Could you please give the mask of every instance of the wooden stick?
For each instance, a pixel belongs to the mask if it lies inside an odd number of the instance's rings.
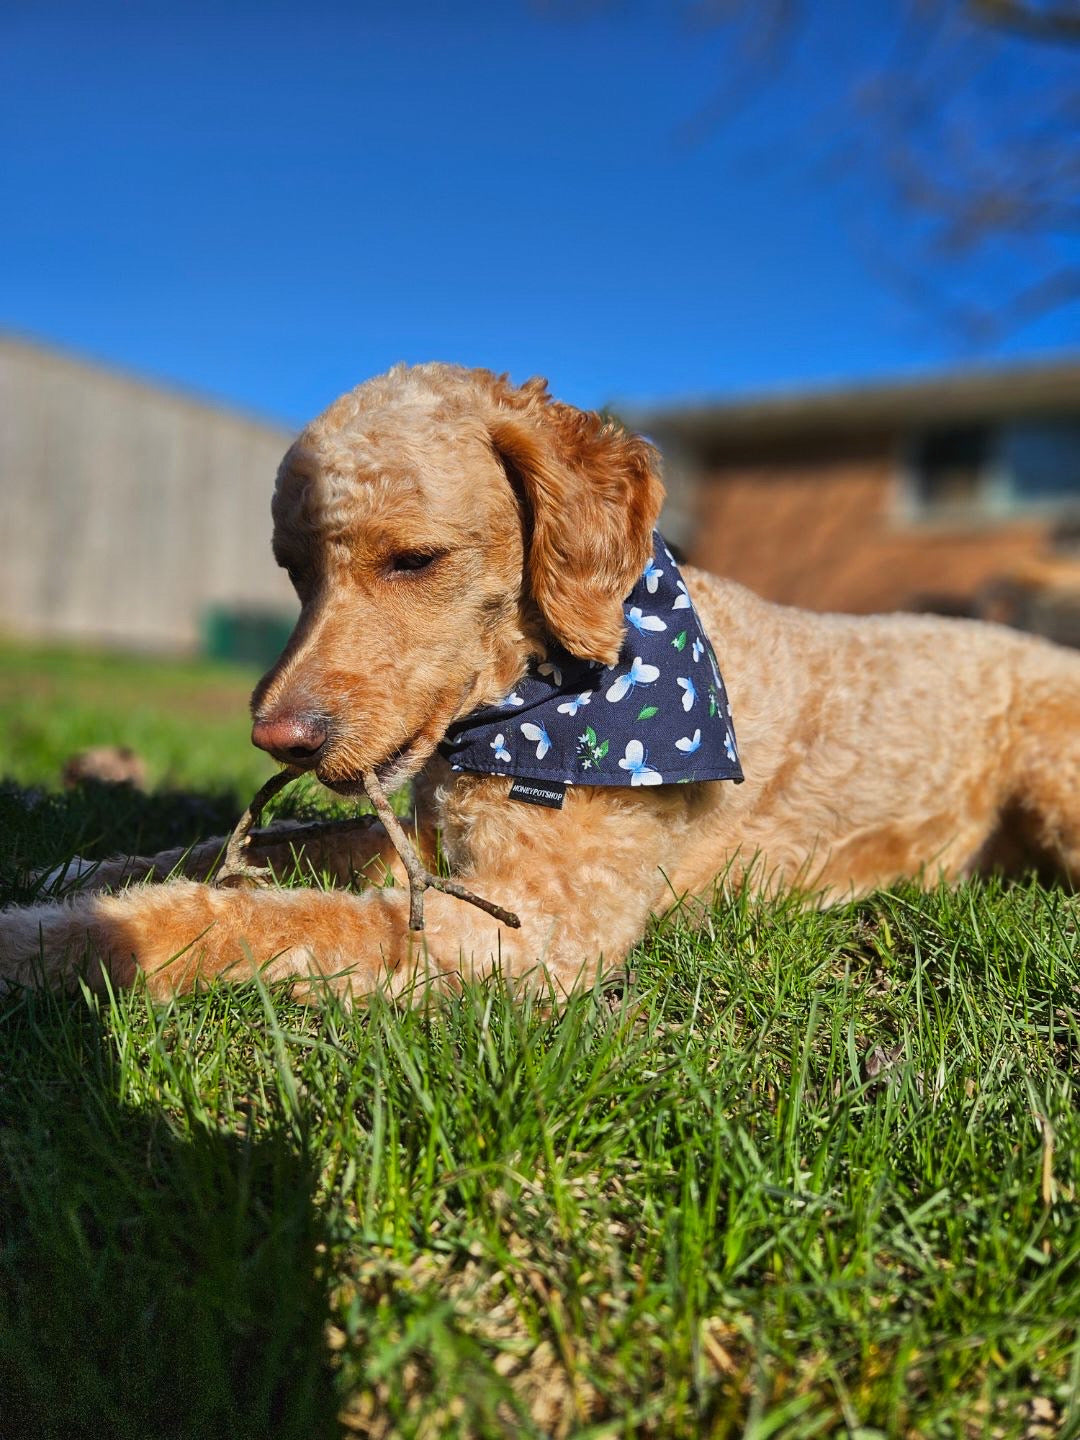
[[[254,843],[286,843],[303,846],[308,840],[338,835],[345,836],[378,823],[376,816],[366,813],[350,818],[338,818],[323,820],[274,820],[264,827],[257,826],[250,831],[250,840]]]
[[[517,915],[469,891],[456,881],[435,876],[425,868],[390,806],[384,791],[373,770],[362,774],[363,785],[407,872],[410,890],[410,912],[409,927],[411,931],[420,932],[424,930],[423,897],[426,888],[433,888],[478,907],[512,929],[520,928],[520,921]]]
[[[285,769],[273,776],[259,790],[241,817],[227,844],[225,857],[214,880],[215,886],[224,887],[248,881],[259,885],[266,884],[272,873],[269,867],[249,865],[245,858],[245,852],[250,842],[251,834],[267,801],[298,777],[301,771]]]
[[[365,790],[407,873],[410,890],[410,930],[419,932],[424,930],[423,895],[426,888],[433,888],[476,906],[511,928],[520,928],[520,921],[517,915],[469,891],[457,881],[434,875],[425,868],[393,810],[374,772],[366,772],[362,777]],[[244,856],[265,804],[302,773],[287,768],[275,775],[261,787],[241,817],[227,844],[225,856],[214,881],[217,886],[224,887],[246,882],[263,885],[273,876],[269,867],[250,865]],[[309,828],[316,832],[341,822],[329,822],[325,825],[315,824]],[[280,838],[289,838],[287,830]]]

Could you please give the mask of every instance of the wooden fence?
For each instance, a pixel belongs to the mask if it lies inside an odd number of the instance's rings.
[[[14,635],[65,638],[144,648],[187,650],[196,648],[207,615],[215,609],[296,612],[295,598],[270,554],[270,500],[277,466],[292,437],[287,430],[57,354],[20,340],[0,336],[0,628]]]

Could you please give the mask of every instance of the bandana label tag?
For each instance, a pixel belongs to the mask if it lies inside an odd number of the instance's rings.
[[[567,786],[565,782],[519,779],[510,787],[509,798],[524,803],[538,805],[555,809],[562,809]]]

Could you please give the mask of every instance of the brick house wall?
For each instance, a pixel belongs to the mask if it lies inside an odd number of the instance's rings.
[[[1023,570],[1046,551],[1049,527],[1045,521],[996,522],[974,527],[908,520],[903,514],[894,445],[885,442],[844,453],[752,459],[728,458],[708,462],[702,469],[696,493],[696,523],[688,534],[687,550],[694,564],[737,580],[769,599],[821,611],[839,610],[860,613],[927,607],[967,610],[973,597],[997,580]]]
[[[627,420],[661,447],[670,495],[662,520],[694,563],[737,580],[770,599],[813,609],[866,613],[899,609],[929,609],[1001,619],[1080,644],[1080,357],[1079,353],[1023,366],[987,368],[799,392],[787,391],[631,411]]]

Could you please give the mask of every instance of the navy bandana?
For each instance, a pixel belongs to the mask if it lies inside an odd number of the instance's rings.
[[[628,631],[616,666],[575,658],[560,646],[551,646],[544,661],[534,661],[514,691],[497,706],[484,707],[452,725],[438,748],[454,770],[506,775],[558,784],[633,786],[743,779],[725,688],[713,653],[670,551],[658,532],[654,532],[654,553],[624,605]]]

